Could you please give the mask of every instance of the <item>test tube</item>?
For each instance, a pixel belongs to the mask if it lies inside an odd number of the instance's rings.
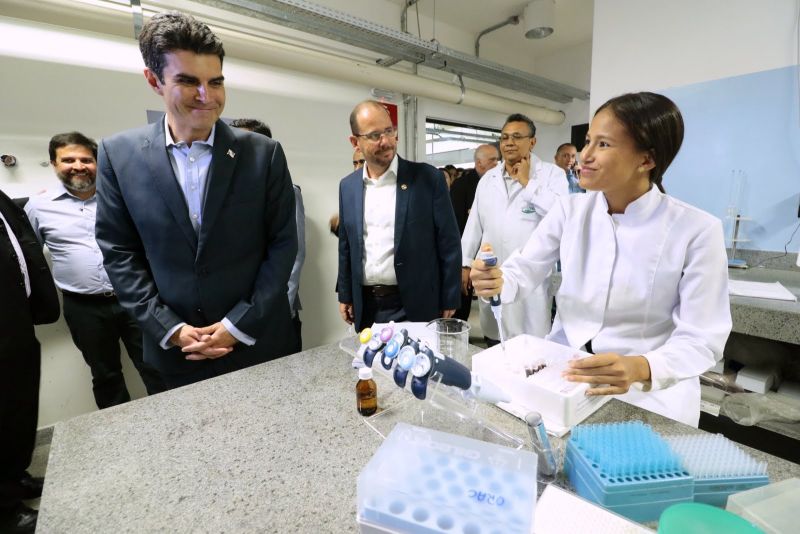
[[[557,469],[555,458],[553,454],[544,424],[540,413],[536,412],[528,412],[525,417],[525,421],[527,425],[531,441],[531,446],[538,456],[537,471],[537,477],[541,482],[548,483],[552,482],[555,478]]]

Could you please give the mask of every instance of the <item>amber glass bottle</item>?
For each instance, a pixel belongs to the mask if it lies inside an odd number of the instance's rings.
[[[377,385],[373,379],[372,370],[366,366],[359,369],[359,380],[356,385],[357,407],[359,413],[363,416],[369,416],[373,414],[377,411]]]

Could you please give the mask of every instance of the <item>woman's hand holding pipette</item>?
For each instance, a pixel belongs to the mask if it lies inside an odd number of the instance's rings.
[[[489,298],[500,294],[503,285],[502,272],[500,268],[496,266],[490,267],[485,264],[484,261],[477,259],[473,261],[470,273],[470,278],[476,294],[481,297],[485,298]],[[492,251],[491,244],[484,244],[481,248],[482,251]]]

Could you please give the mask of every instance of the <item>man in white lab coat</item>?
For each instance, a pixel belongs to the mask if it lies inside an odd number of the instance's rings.
[[[514,250],[522,248],[535,228],[559,196],[568,194],[566,175],[562,169],[533,155],[532,150],[536,143],[536,127],[529,118],[521,114],[512,114],[505,120],[500,139],[500,149],[503,161],[486,173],[479,182],[475,197],[462,238],[462,284],[468,284],[471,264],[483,243],[490,243],[501,264]],[[551,294],[549,280],[523,301],[503,306],[503,328],[507,339],[524,333],[542,337],[550,332]],[[489,305],[480,300],[480,323],[487,342],[490,346],[499,342],[499,330]]]

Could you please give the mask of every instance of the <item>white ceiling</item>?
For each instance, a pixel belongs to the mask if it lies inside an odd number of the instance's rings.
[[[481,39],[481,46],[490,41],[507,46],[514,46],[517,51],[536,57],[546,56],[562,50],[591,40],[592,35],[594,0],[555,0],[556,8],[554,33],[544,39],[532,40],[524,38],[524,21],[517,25],[509,25],[488,34]],[[522,15],[523,10],[530,0],[421,0],[408,10],[408,31],[416,34],[416,9],[419,8],[420,16],[433,17],[435,8],[435,20],[471,33],[476,37],[482,31],[515,15]],[[407,0],[389,0],[402,8]],[[369,14],[361,13],[359,15],[369,18]]]

